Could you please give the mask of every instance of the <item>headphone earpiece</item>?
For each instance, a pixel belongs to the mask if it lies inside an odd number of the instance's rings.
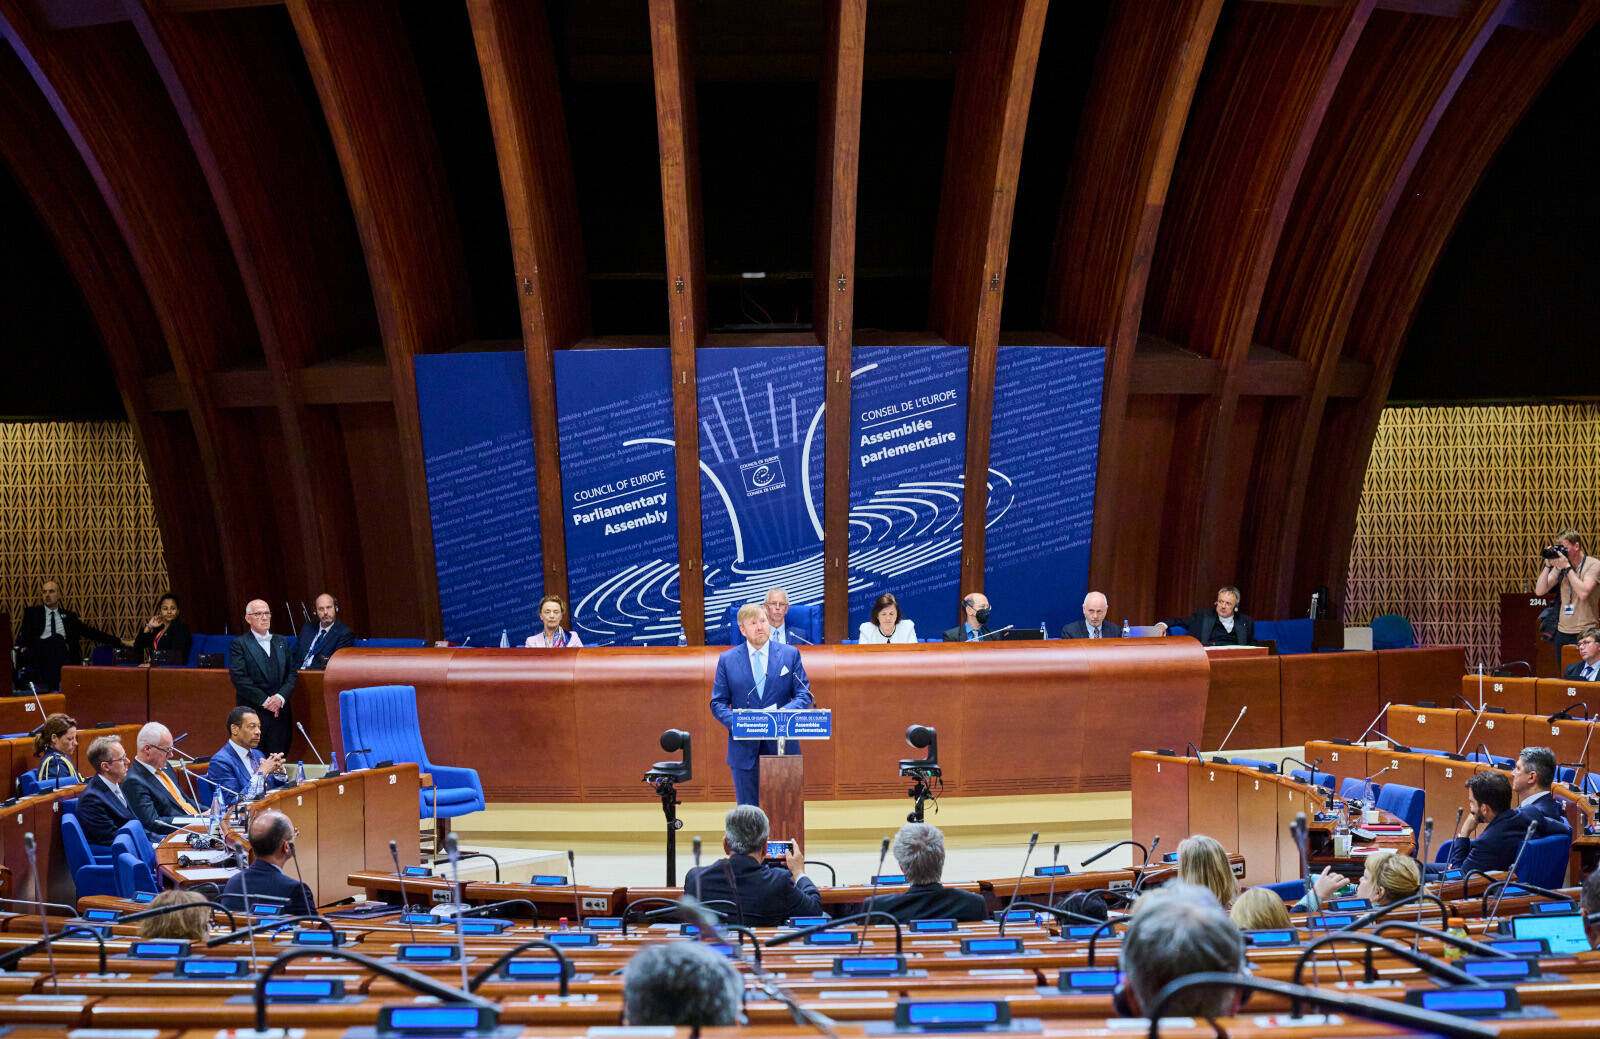
[[[1112,1006],[1117,1016],[1126,1018],[1135,1016],[1128,1001],[1126,982],[1122,980],[1117,982],[1112,991]]]

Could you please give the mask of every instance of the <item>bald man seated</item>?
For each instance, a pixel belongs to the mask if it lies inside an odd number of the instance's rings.
[[[1066,639],[1082,639],[1121,638],[1120,626],[1105,623],[1108,610],[1108,600],[1102,592],[1090,591],[1082,603],[1083,620],[1071,622],[1064,626],[1061,638]]]
[[[283,871],[284,865],[293,856],[296,831],[290,819],[281,812],[269,810],[254,816],[249,827],[249,844],[254,859],[248,867],[229,878],[220,901],[230,908],[247,907],[260,903],[284,904],[284,914],[290,916],[316,914],[314,897],[308,886],[300,880],[289,877]]]

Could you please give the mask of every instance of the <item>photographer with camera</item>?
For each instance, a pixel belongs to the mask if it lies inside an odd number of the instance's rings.
[[[1578,531],[1569,529],[1558,535],[1552,544],[1541,551],[1543,566],[1534,589],[1536,595],[1547,595],[1554,589],[1559,589],[1556,630],[1552,640],[1557,648],[1576,643],[1582,633],[1597,624],[1597,586],[1600,582],[1600,560],[1586,555]]]

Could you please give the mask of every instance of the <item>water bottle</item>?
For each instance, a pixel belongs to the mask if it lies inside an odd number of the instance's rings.
[[[1131,628],[1128,619],[1123,619],[1121,627],[1121,636],[1124,638],[1131,638]]]
[[[680,647],[686,647],[688,644],[686,633],[681,627],[677,639],[677,645]]]
[[[1048,625],[1045,620],[1041,620],[1040,625],[1040,636],[1041,640],[1047,640],[1050,638]]]
[[[220,791],[214,790],[210,811],[210,834],[214,837],[220,837],[222,830],[222,807]]]
[[[305,782],[306,778],[304,760],[297,762],[297,767],[293,783],[297,786]]]
[[[264,776],[259,770],[253,774],[246,792],[246,800],[254,800],[260,797],[264,792],[265,781]]]
[[[499,644],[500,648],[509,648],[509,642],[507,630],[503,628],[500,638]]]

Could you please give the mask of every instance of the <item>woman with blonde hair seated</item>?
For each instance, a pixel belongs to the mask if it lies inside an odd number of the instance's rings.
[[[1241,930],[1288,929],[1291,925],[1287,909],[1281,899],[1270,889],[1258,886],[1246,889],[1238,896],[1229,912],[1230,919]]]
[[[1372,853],[1366,858],[1363,874],[1354,897],[1367,898],[1375,906],[1381,906],[1410,897],[1420,891],[1422,880],[1421,868],[1414,858],[1388,850]],[[1347,882],[1344,876],[1332,873],[1330,866],[1314,879],[1312,890],[1296,904],[1295,911],[1315,911]]]
[[[1212,892],[1224,909],[1228,909],[1239,895],[1239,888],[1226,852],[1217,840],[1202,834],[1195,834],[1181,841],[1177,851],[1178,879],[1203,887]]]
[[[205,941],[209,931],[211,908],[203,904],[207,900],[197,892],[170,888],[156,896],[149,908],[154,909],[172,905],[185,905],[190,907],[139,920],[139,933],[141,938],[187,940],[193,942]]]

